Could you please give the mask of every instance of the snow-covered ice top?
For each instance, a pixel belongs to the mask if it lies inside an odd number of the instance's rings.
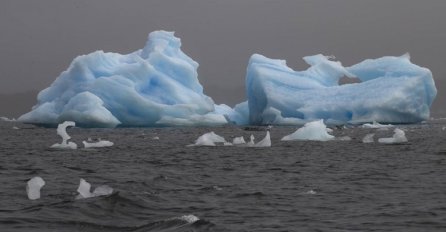
[[[414,123],[428,119],[431,104],[435,97],[437,92],[430,69],[420,67],[410,62],[410,58],[408,54],[398,57],[388,56],[376,59],[370,59],[349,67],[345,67],[339,62],[330,60],[329,56],[317,55],[304,57],[304,59],[311,67],[304,71],[295,71],[288,67],[285,61],[270,59],[255,53],[250,59],[247,71],[246,84],[249,112],[249,123],[254,124],[280,124],[284,125],[301,124],[323,118],[327,123],[334,124],[375,122],[396,123]],[[342,77],[356,77],[362,82],[342,85],[337,84]]]
[[[114,127],[118,125],[127,126],[218,125],[228,123],[223,115],[214,113],[214,101],[203,93],[203,88],[199,82],[197,76],[198,63],[182,52],[180,39],[174,36],[174,32],[156,31],[149,34],[147,42],[144,48],[129,54],[108,53],[98,51],[75,58],[67,70],[61,73],[51,85],[39,93],[37,98],[38,102],[31,111],[21,116],[18,120],[26,123],[45,124],[55,125],[64,121],[74,121],[79,127]]]

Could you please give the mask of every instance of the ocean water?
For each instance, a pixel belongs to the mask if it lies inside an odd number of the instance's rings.
[[[257,142],[265,136],[265,127],[167,128],[67,129],[73,140],[82,148],[82,140],[101,138],[115,143],[113,147],[104,148],[68,150],[55,150],[48,147],[61,141],[54,128],[43,128],[12,122],[0,122],[0,231],[227,231],[446,231],[446,120],[441,119],[419,124],[398,126],[405,131],[409,142],[401,145],[365,144],[361,140],[367,133],[376,133],[375,138],[390,137],[394,130],[367,129],[358,127],[334,128],[333,135],[352,137],[350,141],[313,142],[307,141],[279,141],[283,136],[296,131],[296,127],[272,127],[271,132],[272,148],[224,147],[187,147],[202,134],[213,131],[231,141],[233,137],[254,135]],[[113,195],[75,200],[80,177],[86,179],[94,188],[100,185],[108,185],[114,189]],[[31,201],[26,196],[26,181],[35,176],[40,176],[46,181],[39,200]]]

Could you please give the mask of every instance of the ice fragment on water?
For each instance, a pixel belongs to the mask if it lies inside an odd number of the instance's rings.
[[[77,149],[77,144],[76,144],[73,142],[66,142],[71,138],[66,131],[66,128],[69,127],[73,127],[75,126],[75,122],[71,121],[66,121],[58,125],[57,132],[58,135],[62,137],[62,141],[60,144],[58,143],[52,145],[51,148],[64,149]]]
[[[181,220],[186,221],[186,222],[191,224],[199,220],[199,218],[193,215],[184,215],[178,218]]]
[[[91,184],[81,178],[80,181],[79,188],[78,186],[77,192],[80,194],[75,198],[78,199],[88,198],[106,195],[109,195],[113,193],[113,188],[110,187],[106,185],[103,185],[96,188],[93,192],[93,193],[90,192],[91,186]]]
[[[45,185],[45,181],[40,177],[36,176],[38,177],[34,177],[27,182],[26,191],[29,199],[31,200],[35,200],[40,198],[40,189]]]
[[[336,137],[327,133],[332,129],[327,128],[322,119],[317,121],[315,121],[307,123],[302,127],[298,129],[293,133],[285,136],[281,139],[282,141],[297,140],[304,140],[325,141],[332,140]]]
[[[374,135],[376,134],[372,133],[370,133],[366,135],[365,136],[362,140],[363,143],[373,143],[374,141]]]
[[[234,138],[232,143],[235,145],[245,144],[246,143],[243,136],[239,136],[241,137],[236,137]]]
[[[101,140],[97,142],[88,143],[90,142],[83,141],[83,144],[85,148],[95,148],[106,147],[110,147],[114,145],[114,143],[106,140]]]
[[[255,144],[254,139],[255,141],[255,139],[254,135],[251,134],[250,136],[250,140],[247,144],[247,146],[254,146]]]
[[[189,146],[216,146],[215,142],[216,143],[225,143],[226,141],[223,137],[216,134],[212,131],[213,132],[206,133],[200,136],[195,142],[196,143]]]
[[[408,142],[408,140],[406,136],[404,131],[398,128],[395,128],[394,133],[394,135],[390,138],[379,138],[378,141],[380,143],[388,144],[403,143]]]
[[[266,136],[260,141],[253,146],[255,147],[271,147],[271,144],[270,133],[271,132],[267,131]]]

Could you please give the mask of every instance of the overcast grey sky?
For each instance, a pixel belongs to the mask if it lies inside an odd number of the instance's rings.
[[[64,70],[76,56],[99,50],[126,53],[142,48],[149,32],[160,29],[174,31],[182,40],[184,51],[200,64],[198,74],[206,93],[218,103],[234,104],[245,99],[244,82],[247,62],[252,53],[258,53],[274,58],[286,59],[291,68],[302,69],[308,67],[301,61],[303,56],[321,53],[335,56],[345,65],[351,65],[365,59],[410,52],[413,62],[432,70],[440,93],[437,98],[444,98],[443,90],[445,86],[446,62],[446,0],[369,0],[210,0],[38,0],[1,0],[0,5],[0,95],[31,90],[40,90],[46,87]],[[436,107],[441,107],[437,100]],[[36,102],[33,98],[30,105]]]

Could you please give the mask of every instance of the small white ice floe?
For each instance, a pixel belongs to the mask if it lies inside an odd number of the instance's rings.
[[[106,185],[103,185],[96,187],[92,194],[90,191],[91,186],[88,182],[81,178],[80,181],[79,188],[78,186],[77,192],[80,194],[75,198],[77,199],[81,199],[94,197],[107,195],[111,195],[113,192],[113,188],[110,187]]]
[[[21,128],[14,126],[13,125],[12,129],[17,130],[19,130]]]
[[[302,194],[309,195],[313,195],[317,194],[317,192],[313,190],[310,190],[305,192]]]
[[[213,132],[206,133],[200,136],[195,142],[195,144],[187,145],[190,146],[216,146],[215,142],[216,143],[226,143],[226,141],[223,137],[216,134],[212,131]]]
[[[57,134],[62,137],[62,141],[60,144],[58,143],[52,145],[51,148],[62,149],[77,149],[77,144],[76,144],[73,142],[67,142],[67,141],[72,138],[67,134],[66,129],[68,127],[73,127],[75,126],[75,122],[71,121],[66,121],[61,124],[59,124],[57,130]]]
[[[178,218],[175,218],[181,220],[186,221],[186,222],[191,224],[196,222],[196,221],[200,220],[199,218],[194,215],[190,214],[192,215],[184,215]]]
[[[443,126],[442,129],[443,131],[446,130],[446,126]]]
[[[370,134],[366,134],[364,138],[362,140],[363,143],[374,143],[374,135],[376,134],[372,133],[368,133]]]
[[[404,131],[398,128],[395,128],[393,137],[389,138],[379,138],[378,141],[379,143],[390,144],[396,144],[408,142],[408,140],[406,136]]]
[[[328,134],[328,133],[333,131],[329,128],[327,128],[322,119],[315,121],[306,123],[304,126],[298,129],[293,133],[285,136],[281,139],[282,141],[299,140],[306,140],[323,141],[327,141],[335,139],[336,138],[332,135]]]
[[[84,141],[82,142],[85,148],[95,148],[106,147],[110,147],[114,145],[114,143],[110,141],[105,140],[101,140],[97,142],[90,142],[92,143]]]
[[[267,131],[266,136],[260,141],[253,146],[254,147],[271,147],[271,142],[270,135],[269,131]]]
[[[394,126],[390,124],[384,125],[386,124],[381,124],[375,121],[372,122],[374,123],[369,124],[371,123],[366,123],[361,126],[364,128],[370,128],[374,129],[383,128],[387,128],[394,127]]]
[[[234,138],[232,143],[234,144],[232,145],[237,145],[246,144],[246,143],[243,136],[239,136],[241,137],[236,137]]]
[[[29,199],[32,200],[36,200],[40,198],[40,189],[45,185],[45,181],[40,177],[36,176],[38,177],[34,177],[27,182],[26,191]]]
[[[353,139],[351,137],[347,136],[343,136],[341,137],[337,137],[336,140],[343,141],[350,141]]]
[[[156,136],[151,139],[153,140],[157,140],[161,139],[157,136]]]

